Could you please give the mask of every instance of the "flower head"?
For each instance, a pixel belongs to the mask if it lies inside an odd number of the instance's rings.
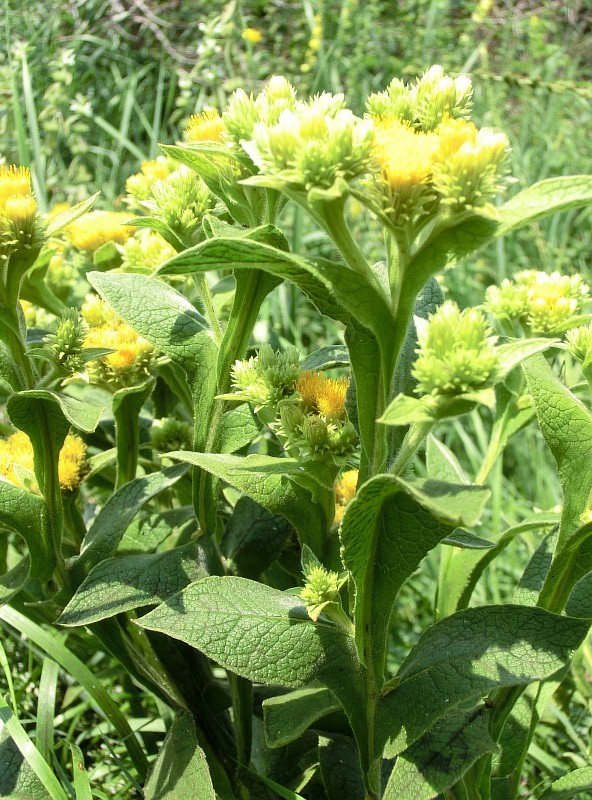
[[[0,476],[14,484],[39,492],[34,476],[34,465],[33,448],[29,438],[23,431],[18,431],[9,437],[0,440]],[[77,434],[68,434],[59,455],[58,468],[58,476],[61,489],[65,491],[73,491],[78,488],[87,469],[86,446],[83,440]]]
[[[321,415],[328,420],[343,420],[346,415],[345,407],[346,395],[349,384],[347,378],[332,379],[319,372],[306,371],[301,373],[296,384],[296,390],[301,396],[301,402],[306,411],[310,411]]]
[[[121,252],[122,256],[121,270],[126,272],[143,273],[149,274],[154,272],[163,262],[175,255],[176,251],[160,235],[148,230],[144,230],[128,240],[123,247]]]
[[[150,199],[152,187],[156,181],[164,179],[178,168],[179,164],[167,156],[160,156],[153,160],[143,161],[141,165],[141,172],[130,176],[126,182],[126,189],[132,204],[141,206],[145,201]]]
[[[250,27],[248,27],[242,31],[242,39],[252,45],[259,44],[262,40],[262,35],[260,31]]]
[[[192,443],[192,426],[187,422],[171,417],[154,420],[150,430],[150,437],[153,447],[161,453],[176,450],[190,450]]]
[[[494,346],[497,337],[493,336],[484,314],[477,309],[471,308],[461,311],[453,301],[446,301],[429,318],[426,324],[418,330],[418,356],[413,367],[413,376],[418,380],[417,393],[439,396],[454,396],[488,387],[493,383],[499,368],[499,358]]]
[[[20,249],[40,246],[40,229],[38,221],[38,208],[37,203],[32,193],[30,171],[25,167],[12,165],[8,166],[0,165],[0,257],[6,258],[13,252]]]
[[[273,76],[262,92],[255,97],[246,94],[243,89],[238,89],[231,97],[222,116],[226,129],[231,140],[238,144],[243,140],[250,140],[256,123],[261,123],[265,125],[272,125],[277,123],[282,112],[287,109],[292,110],[296,104],[296,92],[287,79],[281,76]]]
[[[267,344],[263,344],[260,348],[258,355],[242,361],[237,361],[232,369],[233,386],[237,396],[242,398],[254,404],[257,409],[268,408],[274,416],[278,405],[283,400],[293,394],[297,378],[300,373],[299,362],[299,354],[296,348],[288,347],[285,352],[275,351]]]
[[[171,231],[183,242],[189,246],[198,243],[202,228],[202,221],[205,214],[212,210],[215,204],[215,198],[201,178],[192,169],[182,165],[164,179],[155,181],[151,188],[151,199],[145,203],[146,208],[150,210],[154,217],[164,222]]]
[[[100,211],[92,211],[83,215],[68,225],[65,229],[67,236],[74,247],[90,255],[106,243],[111,242],[118,244],[124,244],[134,233],[134,228],[125,225],[132,218],[130,214],[122,212]]]
[[[341,522],[348,504],[355,496],[359,475],[357,468],[344,471],[334,485],[335,503],[335,511],[334,524],[338,526]]]
[[[226,126],[223,119],[215,108],[209,108],[204,110],[201,114],[192,115],[188,124],[184,131],[184,138],[189,142],[199,142],[206,141],[221,142],[225,141],[226,136]]]

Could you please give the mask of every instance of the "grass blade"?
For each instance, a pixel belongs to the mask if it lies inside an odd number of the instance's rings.
[[[5,726],[12,739],[25,759],[53,800],[69,800],[54,774],[50,766],[37,749],[27,734],[14,713],[0,696],[0,720]]]
[[[41,756],[50,763],[54,737],[54,728],[55,706],[59,665],[52,658],[44,657],[39,687],[36,727],[36,744]]]
[[[71,742],[70,746],[72,757],[72,763],[73,783],[76,795],[76,800],[92,800],[92,793],[89,776],[85,768],[83,754],[79,746]]]
[[[148,766],[146,756],[140,744],[119,707],[83,662],[70,652],[59,637],[45,630],[15,609],[6,606],[0,609],[0,619],[27,637],[36,645],[58,662],[60,666],[81,684],[95,702],[99,711],[113,726],[125,745],[141,779],[145,778]]]

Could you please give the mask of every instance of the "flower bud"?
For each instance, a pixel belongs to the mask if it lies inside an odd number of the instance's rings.
[[[128,240],[123,247],[121,253],[122,257],[121,270],[125,272],[151,274],[165,261],[175,255],[176,251],[160,235],[148,230],[144,230]]]
[[[418,355],[412,373],[418,382],[417,392],[423,394],[454,396],[491,386],[499,370],[499,359],[494,346],[497,337],[491,336],[492,332],[483,313],[476,309],[471,308],[461,311],[453,301],[446,301],[429,318],[426,324],[418,330]]]
[[[189,168],[183,165],[163,180],[158,180],[153,184],[151,189],[152,199],[144,204],[150,210],[154,217],[165,223],[176,236],[189,246],[197,243],[200,237],[202,221],[205,214],[212,210],[215,204],[215,198],[201,178]]]
[[[45,337],[45,341],[50,347],[59,365],[65,366],[73,372],[78,370],[82,365],[79,358],[82,352],[84,341],[88,333],[88,327],[77,308],[66,308],[57,324],[56,330]]]
[[[65,232],[73,246],[91,256],[99,248],[109,242],[113,242],[117,244],[124,244],[134,233],[135,228],[125,225],[133,218],[129,213],[104,211],[91,211],[83,215],[65,227]]]
[[[192,450],[192,426],[187,422],[170,417],[154,420],[150,430],[150,439],[153,447],[161,453],[179,450]]]

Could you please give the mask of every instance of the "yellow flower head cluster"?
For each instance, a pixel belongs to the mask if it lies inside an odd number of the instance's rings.
[[[99,248],[108,242],[123,244],[134,234],[135,228],[124,225],[133,217],[129,214],[122,212],[98,211],[90,211],[68,225],[65,230],[70,241],[74,247],[91,255]]]
[[[141,171],[129,177],[126,182],[126,190],[129,196],[128,200],[133,204],[138,205],[151,198],[151,193],[152,187],[156,181],[165,179],[169,175],[178,168],[178,164],[172,159],[166,156],[160,156],[153,160],[143,161],[141,165]]]
[[[355,495],[358,481],[359,473],[357,469],[351,469],[343,472],[340,478],[336,481],[334,486],[335,502],[335,511],[334,524],[339,525],[343,518],[347,506]]]
[[[589,288],[579,275],[570,276],[562,275],[558,272],[549,273],[533,270],[526,270],[517,273],[513,280],[505,279],[499,287],[493,286],[489,287],[486,293],[484,308],[493,316],[503,322],[510,323],[516,322],[524,325],[531,334],[552,336],[562,333],[575,323],[574,317],[580,313],[589,293]]]
[[[89,348],[104,348],[114,350],[110,354],[92,361],[89,365],[89,376],[92,382],[103,384],[113,390],[135,385],[148,377],[155,356],[153,346],[126,323],[118,318],[100,299],[90,295],[81,310],[82,316],[90,328],[82,346]]]
[[[122,263],[121,267],[122,271],[150,274],[154,272],[163,262],[176,254],[174,248],[165,241],[160,235],[149,230],[144,230],[136,236],[129,239],[122,248]]]
[[[29,438],[23,431],[19,431],[7,438],[0,440],[0,476],[18,486],[26,484],[23,488],[38,490],[33,472],[34,468],[33,448]],[[77,489],[83,478],[87,468],[86,451],[86,446],[83,440],[76,434],[68,434],[59,455],[58,468],[59,485],[63,491],[73,491]]]
[[[213,108],[203,110],[202,114],[192,115],[188,124],[184,131],[184,138],[189,142],[199,142],[206,141],[221,142],[225,141],[226,126],[222,118],[217,110]]]
[[[3,247],[28,246],[35,229],[35,222],[38,208],[37,203],[32,193],[30,171],[25,167],[12,165],[8,166],[0,165],[0,234],[3,240]]]

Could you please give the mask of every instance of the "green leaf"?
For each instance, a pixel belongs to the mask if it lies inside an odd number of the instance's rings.
[[[565,613],[572,617],[592,618],[592,572],[590,572],[578,581],[573,588],[565,607]]]
[[[304,474],[299,462],[294,459],[254,455],[243,458],[231,455],[196,453],[177,451],[167,455],[202,468],[238,489],[273,514],[279,514],[286,518],[295,528],[302,543],[307,543],[317,555],[321,555],[327,523],[325,515],[319,504],[312,502],[310,492],[292,480],[290,476],[299,477]]]
[[[44,505],[42,498],[10,483],[4,479],[0,479],[0,523],[19,534],[25,541],[29,550],[33,573],[43,575],[46,558],[52,559],[51,551],[47,549],[49,544],[45,542],[42,533],[42,520]],[[10,587],[14,588],[11,578],[5,575],[2,580],[6,590],[10,592]]]
[[[0,577],[0,606],[10,601],[24,586],[28,579],[30,567],[30,557],[26,556],[20,560],[16,566],[9,570]]]
[[[199,746],[194,722],[189,714],[182,713],[177,715],[165,739],[144,789],[144,800],[176,800],[193,797],[203,800],[217,800],[209,771],[205,753]]]
[[[283,746],[297,739],[310,727],[321,718],[341,708],[334,695],[327,689],[320,687],[300,689],[270,698],[263,701],[263,718],[266,742],[269,747],[274,748]]]
[[[183,532],[189,528],[195,531],[195,522],[193,509],[190,505],[172,509],[145,515],[138,515],[128,527],[122,537],[118,549],[118,554],[132,554],[152,551],[161,544],[169,537],[181,537]]]
[[[91,209],[95,201],[101,193],[97,192],[89,198],[69,208],[62,212],[51,217],[47,222],[46,233],[47,238],[51,238],[65,227]]]
[[[427,281],[429,277],[441,271],[446,267],[482,247],[496,235],[498,224],[496,220],[486,216],[467,212],[452,219],[435,228],[427,240],[411,258],[406,270],[406,279],[412,281],[413,285],[421,288]]]
[[[550,178],[539,182],[520,192],[506,203],[498,210],[500,222],[496,235],[500,236],[525,225],[555,213],[584,206],[592,202],[592,175],[576,175]]]
[[[422,398],[417,398],[400,394],[391,401],[378,421],[383,424],[396,426],[401,425],[408,425],[416,423],[435,422],[434,408]]]
[[[237,502],[232,516],[227,524],[221,543],[221,549],[229,564],[229,570],[247,578],[257,579],[278,557],[285,546],[292,528],[284,517],[270,512],[247,496],[242,496]]]
[[[300,368],[304,371],[321,371],[350,365],[350,359],[347,347],[340,345],[329,345],[316,350],[300,362]]]
[[[355,498],[348,505],[341,527],[342,557],[345,566],[350,570],[355,586],[355,600],[356,644],[360,658],[365,664],[369,656],[375,660],[377,683],[382,684],[387,634],[391,610],[398,592],[406,579],[413,573],[427,553],[459,525],[472,524],[477,520],[489,495],[482,487],[468,487],[428,480],[409,482],[390,474],[377,476],[359,488]]]
[[[561,550],[581,525],[580,518],[588,506],[592,473],[592,416],[586,407],[560,382],[542,355],[536,355],[522,365],[534,403],[537,416],[544,438],[556,461],[564,496],[563,509],[557,551]]]
[[[468,484],[470,481],[464,470],[456,457],[448,447],[437,439],[433,434],[429,434],[426,443],[426,461],[428,476],[433,479],[460,484]]]
[[[164,632],[198,649],[227,669],[254,682],[300,688],[315,680],[321,681],[336,695],[347,714],[361,747],[366,731],[363,682],[352,638],[340,628],[323,620],[313,623],[309,617],[304,602],[298,597],[280,592],[268,586],[238,577],[208,577],[189,586],[136,622],[144,628]]]
[[[3,724],[0,728],[0,800],[47,800],[52,797],[37,776],[17,746],[14,740]]]
[[[559,515],[548,512],[544,512],[507,529],[495,540],[493,548],[485,551],[447,550],[442,555],[436,610],[436,618],[440,619],[468,606],[477,583],[486,568],[518,535],[531,530],[544,530],[557,524]]]
[[[93,264],[97,270],[104,272],[119,267],[122,262],[122,256],[116,245],[113,241],[108,241],[99,247],[93,254]]]
[[[186,545],[159,553],[115,557],[105,559],[92,569],[64,610],[58,621],[62,626],[75,626],[88,625],[126,611],[149,605],[156,605],[195,581],[212,573],[212,566],[208,562],[207,555],[198,542],[191,542]]]
[[[92,790],[90,784],[90,780],[84,764],[84,756],[80,747],[71,742],[70,747],[72,758],[72,762],[73,784],[76,795],[76,800],[92,800]]]
[[[102,407],[93,406],[69,396],[48,390],[35,389],[16,393],[9,398],[8,409],[12,421],[16,426],[25,431],[33,441],[32,428],[32,415],[36,414],[36,410],[40,403],[47,404],[46,413],[51,424],[61,427],[66,423],[66,431],[72,426],[82,431],[89,433],[96,429],[103,411]]]
[[[453,711],[437,723],[429,731],[398,757],[393,771],[384,792],[384,800],[432,800],[459,780],[476,760],[489,753],[495,752],[496,746],[489,733],[489,722],[486,708],[472,711]]]
[[[466,609],[441,620],[426,630],[401,666],[394,681],[396,687],[380,701],[377,720],[378,742],[386,745],[386,756],[393,756],[403,751],[430,729],[440,719],[461,704],[484,697],[496,688],[525,685],[550,678],[567,664],[587,633],[590,621],[556,615],[537,607],[503,605]]]
[[[531,339],[520,339],[513,341],[507,342],[496,347],[495,350],[500,360],[500,371],[501,375],[505,375],[522,362],[531,356],[544,351],[556,344],[558,340],[546,338],[535,338]]]
[[[216,452],[227,454],[233,453],[251,443],[259,433],[261,427],[257,418],[248,404],[244,403],[226,412],[223,416],[217,431],[217,439]]]
[[[140,508],[157,494],[174,485],[187,470],[185,465],[179,464],[155,473],[138,478],[126,484],[110,497],[97,516],[84,539],[79,556],[72,569],[73,578],[80,583],[95,565],[114,554],[124,533]]]
[[[592,767],[582,767],[567,774],[552,783],[550,787],[539,796],[539,800],[568,800],[568,798],[577,797],[581,792],[588,791],[592,791]]]
[[[540,593],[543,587],[551,565],[558,538],[558,530],[556,526],[553,530],[547,534],[538,545],[528,562],[520,579],[514,594],[513,602],[523,605],[537,605]]]
[[[328,800],[364,800],[367,796],[355,741],[351,737],[339,735],[329,737],[320,737],[318,752],[321,773]]]
[[[441,543],[447,545],[463,549],[474,550],[486,550],[496,547],[495,543],[491,541],[478,536],[471,532],[458,527],[451,534],[441,541]]]

